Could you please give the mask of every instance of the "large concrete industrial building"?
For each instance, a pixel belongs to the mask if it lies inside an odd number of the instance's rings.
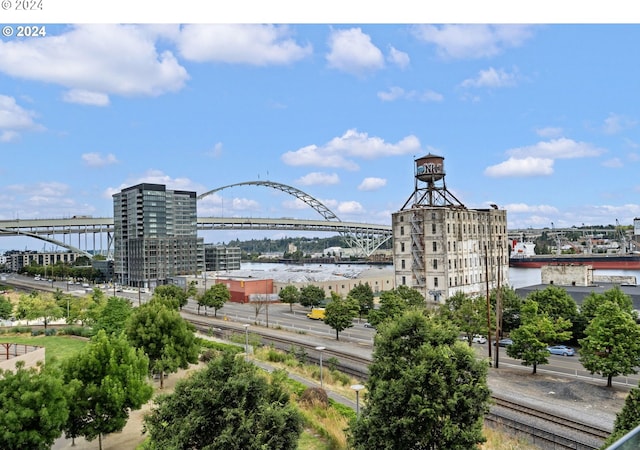
[[[493,205],[487,209],[467,209],[445,186],[444,157],[429,154],[415,160],[414,191],[401,209],[392,215],[393,241],[393,251],[396,285],[405,285],[414,288],[423,294],[427,303],[435,304],[442,303],[458,291],[472,296],[486,295],[487,291],[508,283],[508,261],[509,255],[506,212]]]
[[[124,285],[153,288],[158,285],[169,283],[177,276],[197,273],[204,270],[204,246],[203,239],[197,237],[197,212],[195,192],[167,190],[164,185],[143,183],[125,189],[113,195],[114,203],[114,269],[116,281]]]

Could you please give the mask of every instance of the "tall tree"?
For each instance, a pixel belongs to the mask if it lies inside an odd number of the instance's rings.
[[[457,340],[457,327],[431,320],[418,311],[409,310],[398,319],[390,322],[379,330],[374,343],[373,360],[369,367],[369,377],[366,383],[365,406],[360,416],[350,427],[350,443],[356,449],[469,449],[484,441],[482,431],[484,414],[488,411],[490,392],[486,382],[487,362],[477,360],[473,351]]]
[[[551,344],[568,340],[571,336],[571,321],[561,318],[552,319],[549,314],[540,310],[538,303],[532,300],[526,300],[522,307],[522,324],[510,334],[514,343],[506,348],[507,354],[511,357],[522,360],[521,364],[525,366],[532,366],[532,373],[536,374],[538,365],[547,364],[549,354],[547,347]]]
[[[631,431],[640,424],[640,387],[636,386],[630,391],[625,400],[624,406],[616,416],[612,433],[606,440],[602,449],[607,448],[626,434]]]
[[[578,315],[577,305],[574,299],[568,293],[565,289],[553,285],[549,285],[544,289],[531,292],[525,299],[535,301],[539,306],[540,312],[546,313],[551,319],[562,318],[571,320]]]
[[[109,433],[121,431],[125,426],[131,410],[138,409],[151,398],[153,390],[148,381],[148,373],[149,361],[142,351],[134,349],[127,341],[123,334],[108,336],[104,330],[100,330],[90,343],[76,355],[64,361],[62,366],[64,381],[68,384],[75,383],[70,395],[70,415],[65,427],[66,436],[74,439],[79,436],[84,436],[89,442],[98,437],[100,450],[102,448],[102,436]]]
[[[336,340],[339,340],[339,333],[344,330],[353,326],[353,319],[358,316],[359,309],[359,304],[357,300],[350,297],[344,299],[338,294],[332,291],[332,300],[327,304],[324,321],[328,325],[336,331]]]
[[[472,297],[462,292],[457,292],[446,300],[444,305],[439,308],[439,315],[444,319],[452,322],[467,336],[468,345],[472,346],[472,337],[476,334],[486,334],[488,329],[486,298],[480,297]]]
[[[59,373],[47,368],[24,368],[24,362],[18,362],[15,372],[0,369],[0,448],[16,450],[49,450],[57,438],[61,435],[63,427],[67,420],[69,413],[66,390]]]
[[[407,306],[417,308],[423,308],[425,305],[425,299],[421,293],[417,290],[408,286],[404,285],[400,285],[394,290],[396,294],[400,296],[407,304]]]
[[[197,362],[199,353],[199,348],[196,342],[193,325],[183,319],[178,311],[166,305],[162,300],[155,299],[136,309],[127,323],[126,334],[133,346],[143,350],[148,357],[151,372],[160,375],[160,388],[164,388],[164,374],[176,372],[180,368],[186,369],[191,364]]]
[[[287,285],[280,291],[279,296],[282,302],[290,304],[290,311],[292,311],[292,304],[299,302],[300,298],[300,292],[298,288],[294,285]]]
[[[308,285],[300,288],[300,305],[307,307],[315,307],[321,304],[325,299],[325,293],[323,289],[317,286],[313,285]]]
[[[113,333],[119,335],[125,328],[126,322],[133,312],[133,307],[129,299],[114,296],[107,299],[105,306],[101,309],[100,314],[94,326],[94,330],[104,330],[108,336]]]
[[[154,290],[153,297],[159,298],[163,298],[174,301],[179,309],[181,309],[187,304],[189,296],[188,292],[176,285],[172,284],[167,284],[158,286]]]
[[[606,301],[596,311],[595,316],[585,330],[586,337],[581,340],[580,361],[585,368],[592,373],[598,373],[607,378],[607,386],[612,387],[612,377],[619,375],[625,375],[637,372],[636,368],[637,362],[640,358],[640,328],[636,323],[631,313],[622,309],[618,304],[612,301]]]
[[[361,283],[358,284],[350,290],[347,296],[349,298],[355,299],[358,303],[359,311],[359,317],[367,316],[368,312],[373,309],[374,305],[374,294],[372,289],[368,282],[363,284]]]
[[[173,394],[160,396],[151,414],[144,419],[150,438],[150,450],[163,450],[169,448],[177,450],[202,449],[249,450],[296,450],[304,421],[296,408],[291,405],[288,395],[283,386],[287,375],[277,371],[268,380],[268,375],[260,373],[257,366],[226,352],[210,362],[206,368],[193,374],[190,378],[178,382]]]
[[[6,297],[2,296],[0,296],[0,319],[6,320],[12,317],[13,311],[13,305],[10,300]]]
[[[229,301],[231,297],[230,291],[224,283],[216,283],[204,292],[198,299],[198,315],[201,306],[205,306],[205,315],[207,315],[207,308],[211,307],[214,308],[214,317],[217,317],[217,311],[223,307],[225,303]]]
[[[386,291],[381,293],[380,298],[380,304],[378,309],[375,309],[369,312],[368,321],[375,327],[388,320],[391,320],[400,316],[409,309],[407,302],[399,295],[394,291]]]

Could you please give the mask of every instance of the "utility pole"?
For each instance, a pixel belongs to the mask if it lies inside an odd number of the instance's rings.
[[[488,257],[487,246],[485,243],[484,249],[485,271],[486,293],[486,297],[487,319],[487,334],[488,356],[490,360],[492,357],[492,352],[491,345],[492,347],[491,330],[490,307],[490,293],[489,288],[488,265]],[[498,351],[496,348],[496,352]]]
[[[496,295],[496,341],[495,364],[495,368],[499,368],[499,342],[501,331],[502,314],[501,283],[502,257],[502,242],[498,242],[499,251],[498,262],[497,284]]]

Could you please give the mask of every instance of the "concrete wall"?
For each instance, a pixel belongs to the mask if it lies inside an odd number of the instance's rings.
[[[556,265],[546,265],[541,268],[541,284],[551,284],[561,286],[589,286],[593,284],[593,270],[592,266],[584,265],[562,264]]]

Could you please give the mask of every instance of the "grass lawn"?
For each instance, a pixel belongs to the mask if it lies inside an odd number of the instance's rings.
[[[58,362],[68,357],[72,356],[87,344],[88,340],[72,336],[31,336],[23,334],[18,335],[2,334],[0,337],[0,343],[11,343],[24,344],[36,346],[45,347],[45,363],[48,364]]]

